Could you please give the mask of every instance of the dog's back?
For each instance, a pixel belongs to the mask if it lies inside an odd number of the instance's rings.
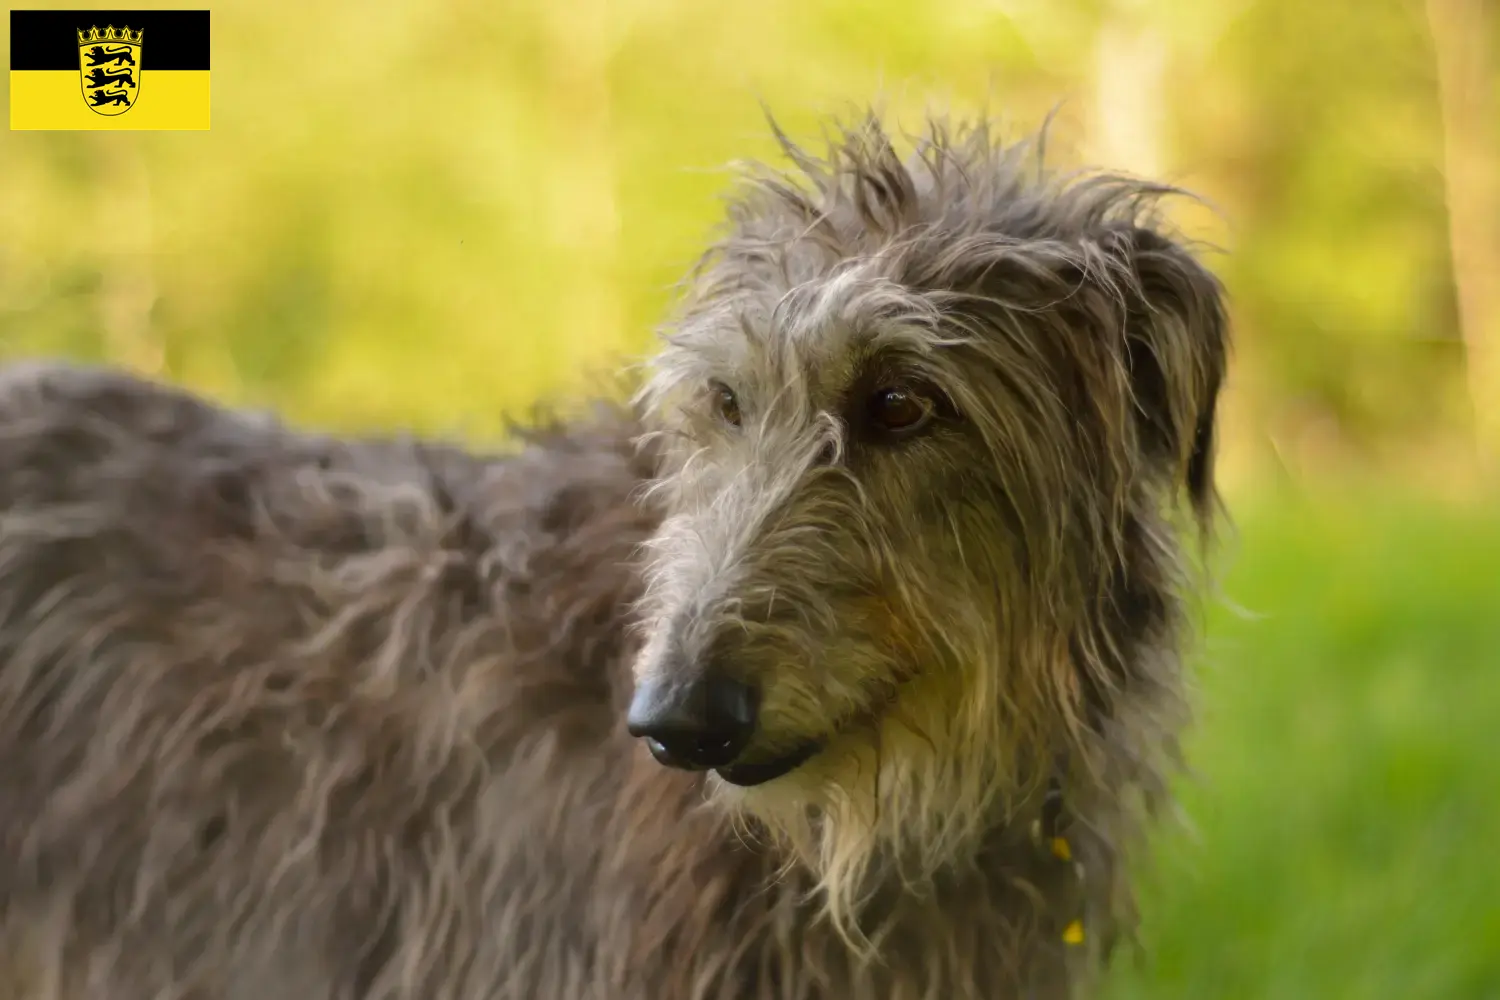
[[[632,552],[650,525],[630,499],[644,472],[628,441],[629,422],[614,417],[492,462],[409,441],[347,442],[309,437],[123,375],[57,366],[9,369],[0,380],[0,771],[0,983],[16,999],[95,996],[123,1000],[169,997],[535,996],[534,986],[581,986],[587,968],[583,883],[596,874],[601,818],[633,755],[598,753],[618,728],[624,608],[633,595]]]

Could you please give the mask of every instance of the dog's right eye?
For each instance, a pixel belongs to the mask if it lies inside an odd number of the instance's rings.
[[[742,422],[741,410],[735,393],[727,385],[715,382],[711,387],[713,405],[716,413],[726,424],[738,428]]]
[[[912,434],[924,428],[934,415],[936,404],[928,395],[916,389],[902,386],[894,386],[881,389],[872,395],[867,403],[869,416],[874,427],[885,435],[902,436]]]

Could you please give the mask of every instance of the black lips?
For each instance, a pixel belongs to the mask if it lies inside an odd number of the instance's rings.
[[[741,787],[751,787],[765,783],[791,772],[815,755],[821,748],[821,743],[808,742],[788,754],[770,761],[739,763],[716,769],[715,773],[726,782]]]

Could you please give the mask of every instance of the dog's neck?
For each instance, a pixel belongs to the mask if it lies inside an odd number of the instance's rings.
[[[917,882],[903,876],[899,865],[876,865],[872,873],[875,883],[859,909],[854,935],[839,934],[856,962],[880,969],[893,981],[922,981],[940,990],[937,995],[961,995],[978,985],[984,995],[1011,996],[1019,983],[1029,983],[1037,996],[1063,996],[1055,987],[1037,983],[1076,982],[1094,974],[1116,938],[1115,861],[1106,839],[1069,809],[1060,779],[1054,781],[1024,809],[1005,810],[972,850],[956,854],[948,864]],[[951,967],[932,957],[950,948]]]

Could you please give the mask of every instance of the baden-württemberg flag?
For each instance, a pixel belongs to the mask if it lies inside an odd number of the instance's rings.
[[[157,130],[208,129],[210,121],[210,13],[206,10],[97,11],[11,10],[10,123],[11,129],[112,129]]]

